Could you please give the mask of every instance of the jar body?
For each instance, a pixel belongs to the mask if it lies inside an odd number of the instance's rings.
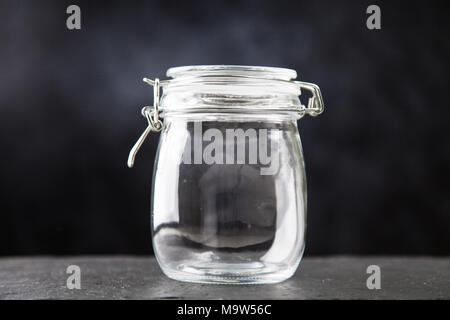
[[[161,134],[154,170],[152,197],[152,241],[155,255],[163,271],[168,277],[182,281],[212,283],[274,283],[282,281],[293,275],[301,259],[304,249],[306,222],[306,182],[302,149],[296,119],[252,119],[221,117],[200,120],[173,116],[165,118],[165,126]]]

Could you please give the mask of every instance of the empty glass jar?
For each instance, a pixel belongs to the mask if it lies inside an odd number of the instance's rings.
[[[152,199],[152,234],[154,253],[165,275],[176,280],[207,283],[276,283],[291,277],[297,268],[305,248],[306,208],[306,183],[302,148],[296,121],[306,114],[316,116],[324,110],[319,87],[309,83],[293,81],[297,76],[295,70],[266,67],[230,66],[189,66],[168,69],[167,75],[171,80],[164,81],[143,79],[154,87],[154,106],[142,108],[142,114],[148,119],[148,126],[130,153],[128,165],[133,166],[135,154],[150,131],[162,131],[154,168]],[[311,92],[307,106],[302,105],[299,98],[301,88]],[[160,98],[161,87],[164,93]]]

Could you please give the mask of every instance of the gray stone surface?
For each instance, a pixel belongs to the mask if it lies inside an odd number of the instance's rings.
[[[64,257],[6,258],[0,259],[0,299],[450,299],[450,258],[359,257],[305,258],[294,277],[282,283],[274,285],[251,285],[247,286],[225,285],[209,285],[182,283],[165,278],[153,257],[133,257],[125,256],[103,257]],[[368,290],[366,286],[366,267],[373,264],[380,265],[382,278],[380,290]],[[81,269],[81,290],[69,290],[66,286],[66,267],[73,264],[78,265]]]

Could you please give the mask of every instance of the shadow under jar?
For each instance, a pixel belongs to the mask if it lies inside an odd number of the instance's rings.
[[[299,265],[305,246],[306,212],[306,182],[302,148],[296,121],[306,114],[316,116],[324,110],[319,88],[313,84],[291,80],[297,77],[295,70],[266,67],[234,66],[188,66],[168,69],[167,76],[173,79],[164,81],[143,79],[154,87],[154,106],[141,110],[149,125],[129,154],[129,167],[133,166],[135,154],[150,131],[161,131],[161,136],[155,162],[152,195],[152,243],[157,260],[164,273],[172,279],[191,282],[243,284],[248,283],[276,283],[291,277]],[[301,88],[312,92],[307,106],[302,105],[299,98]],[[159,96],[161,87],[164,95]]]

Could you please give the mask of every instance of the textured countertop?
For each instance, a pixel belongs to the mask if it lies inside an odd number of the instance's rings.
[[[162,273],[153,257],[109,256],[75,256],[56,258],[52,257],[0,258],[0,299],[253,299],[450,299],[450,258],[408,257],[344,257],[304,258],[294,277],[282,283],[273,285],[208,285],[183,283],[168,279]],[[369,265],[379,265],[381,272],[381,289],[368,290],[365,282],[369,276],[366,272]],[[69,265],[78,265],[81,271],[81,289],[68,290],[66,283],[69,276],[66,272]]]

